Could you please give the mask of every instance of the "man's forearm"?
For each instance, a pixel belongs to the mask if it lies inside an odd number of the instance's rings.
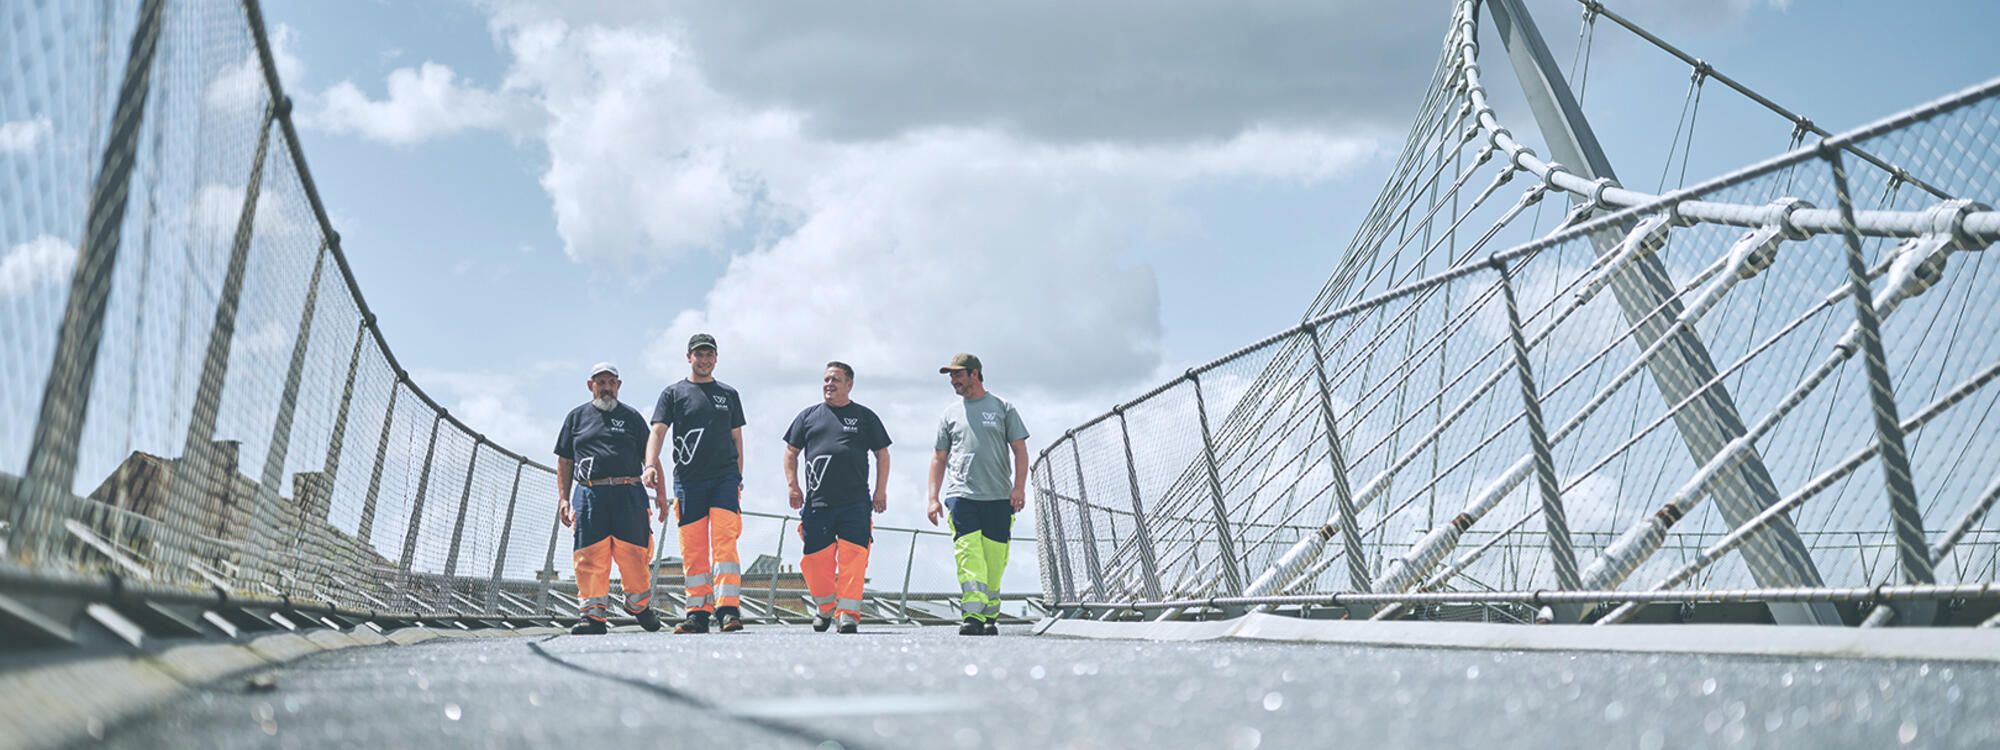
[[[890,460],[889,453],[885,448],[874,452],[876,459],[876,487],[880,489],[886,486],[890,472]]]
[[[664,423],[655,423],[651,425],[643,459],[643,466],[657,466],[659,462],[659,456],[663,446],[665,433],[669,427]]]
[[[572,459],[562,458],[557,461],[556,478],[559,500],[565,502],[569,499],[572,481],[573,463]]]
[[[945,468],[945,460],[941,454],[935,455],[931,463],[928,480],[928,497],[933,500],[938,499],[942,484]]]
[[[799,451],[796,447],[788,446],[783,461],[783,466],[788,489],[795,491],[799,489],[797,478],[797,458]]]

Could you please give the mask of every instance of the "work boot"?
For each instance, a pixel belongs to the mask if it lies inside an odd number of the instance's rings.
[[[982,635],[984,632],[984,625],[977,617],[968,615],[964,619],[962,624],[958,631],[960,636],[971,636]]]
[[[675,628],[674,632],[678,634],[700,634],[709,632],[709,613],[705,611],[696,611],[691,614]]]
[[[605,634],[609,631],[604,621],[587,618],[570,628],[570,635],[600,635]]]
[[[981,635],[991,636],[995,636],[999,635],[999,629],[996,621],[986,621],[983,625]]]
[[[662,624],[657,614],[649,607],[633,614],[640,626],[647,632],[657,632],[662,628]]]
[[[813,616],[812,627],[815,632],[826,632],[832,624],[833,618],[830,613],[822,612],[815,612]]]
[[[725,632],[737,632],[742,630],[744,626],[739,616],[733,612],[728,613],[719,613],[716,618],[720,631]]]
[[[853,614],[841,613],[836,619],[838,623],[837,629],[837,633],[842,634],[854,634],[858,632],[858,620]]]

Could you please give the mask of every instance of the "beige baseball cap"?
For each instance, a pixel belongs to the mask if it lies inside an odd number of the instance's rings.
[[[956,370],[979,370],[983,371],[983,367],[978,357],[969,353],[958,353],[952,357],[950,363],[939,370],[941,374]]]

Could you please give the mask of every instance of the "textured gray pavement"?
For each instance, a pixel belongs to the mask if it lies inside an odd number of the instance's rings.
[[[657,634],[477,638],[316,654],[273,671],[275,687],[259,691],[242,679],[211,686],[154,713],[110,727],[104,743],[116,747],[619,747],[831,747],[1108,747],[1544,746],[1551,747],[1990,747],[2000,742],[2000,669],[1995,664],[1387,648],[1235,641],[1170,643],[1032,637],[962,638],[949,629],[876,628],[855,636],[768,627],[700,636]]]

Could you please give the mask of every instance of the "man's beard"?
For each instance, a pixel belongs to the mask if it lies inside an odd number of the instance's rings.
[[[593,399],[591,403],[597,409],[602,412],[609,412],[616,408],[619,403],[615,397],[605,396],[600,396]]]

